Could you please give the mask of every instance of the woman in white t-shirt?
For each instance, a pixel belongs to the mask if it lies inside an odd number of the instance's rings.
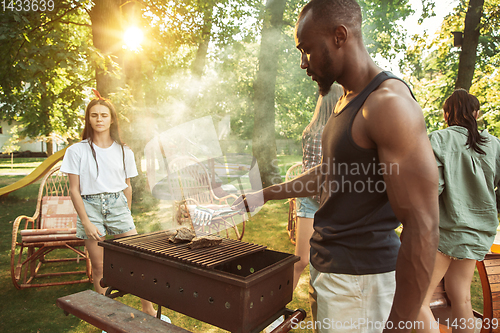
[[[103,275],[103,248],[98,245],[98,241],[104,240],[106,234],[120,237],[137,234],[131,213],[132,191],[130,179],[138,175],[133,153],[131,149],[123,144],[120,138],[116,111],[110,101],[101,97],[98,92],[94,90],[97,97],[88,104],[86,109],[84,130],[82,136],[82,141],[71,146],[66,151],[60,171],[68,174],[70,185],[70,193],[73,204],[78,214],[76,237],[84,239],[91,259],[94,287],[97,292],[104,294],[105,290],[99,283]],[[155,317],[156,312],[151,302],[145,300],[141,300],[143,311]],[[162,316],[164,320],[169,320]]]

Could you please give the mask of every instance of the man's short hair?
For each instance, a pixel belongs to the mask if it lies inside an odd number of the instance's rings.
[[[361,9],[356,0],[311,0],[308,4],[304,6],[299,16],[298,23],[306,13],[312,10],[312,18],[316,25],[329,32],[332,32],[341,24],[349,28],[356,36],[361,37],[361,32],[362,16]]]

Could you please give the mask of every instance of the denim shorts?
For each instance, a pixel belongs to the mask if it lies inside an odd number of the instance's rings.
[[[438,248],[438,252],[445,256],[446,257],[453,260],[456,260],[461,261],[459,260],[463,260],[466,258],[460,258],[449,255],[445,253]]]
[[[310,218],[314,218],[314,215],[319,208],[319,203],[314,199],[310,197],[305,197],[301,198],[297,198],[297,217]]]
[[[98,229],[101,235],[118,235],[129,231],[135,228],[134,222],[125,196],[123,191],[115,193],[104,193],[92,195],[83,195],[82,197],[86,212],[89,219]],[[83,239],[88,239],[79,216],[77,222],[77,228],[76,237]]]

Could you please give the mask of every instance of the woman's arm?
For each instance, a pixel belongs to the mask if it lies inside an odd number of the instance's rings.
[[[132,188],[130,180],[130,178],[128,178],[126,179],[126,183],[128,186],[127,188],[123,190],[123,192],[127,200],[128,205],[129,209],[131,209],[132,199]]]
[[[86,212],[80,190],[80,179],[79,175],[73,174],[68,174],[70,186],[70,195],[72,202],[79,217],[84,227],[86,235],[90,239],[99,240],[104,236],[100,234],[98,229],[95,225],[91,223]]]

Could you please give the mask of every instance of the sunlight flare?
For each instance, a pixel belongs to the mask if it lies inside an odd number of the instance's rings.
[[[136,51],[140,50],[142,41],[144,37],[143,33],[141,29],[137,27],[130,27],[125,31],[123,39],[124,39],[125,45],[126,48],[131,50]]]

